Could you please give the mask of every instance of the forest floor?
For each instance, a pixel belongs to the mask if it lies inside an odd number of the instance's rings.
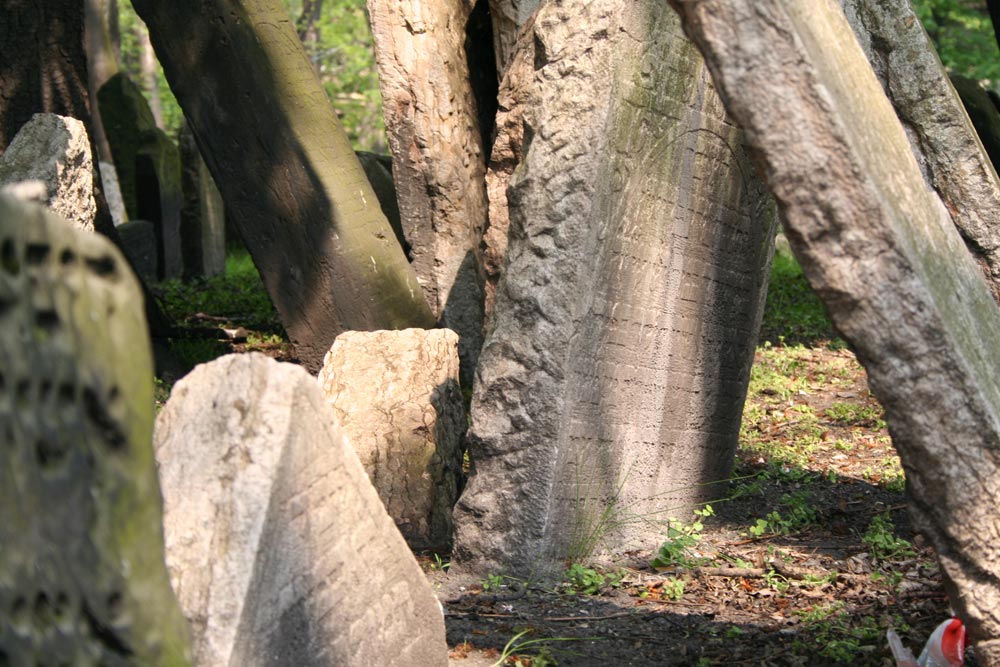
[[[756,666],[893,665],[884,636],[890,626],[918,653],[931,631],[950,614],[934,554],[912,534],[905,509],[903,473],[885,427],[880,407],[868,390],[865,373],[849,350],[824,345],[764,345],[758,349],[745,411],[737,467],[726,498],[700,514],[681,517],[664,533],[661,554],[639,554],[613,568],[568,563],[562,583],[543,585],[507,579],[499,573],[479,582],[448,573],[446,557],[427,555],[421,559],[444,604],[452,666],[670,666],[749,665]]]
[[[932,630],[950,614],[934,555],[911,530],[905,508],[903,473],[885,427],[881,408],[869,392],[863,368],[836,337],[793,259],[780,252],[775,259],[761,339],[752,373],[735,471],[723,499],[665,526],[661,553],[632,554],[627,561],[600,568],[588,562],[566,564],[567,572],[560,582],[523,582],[495,573],[480,581],[449,572],[447,553],[418,555],[444,607],[452,667],[692,666],[725,665],[772,666],[892,666],[884,634],[892,626],[917,653]],[[157,396],[161,405],[174,382],[197,364],[229,352],[257,351],[287,362],[296,359],[247,254],[237,252],[228,262],[226,275],[195,283],[170,282],[154,290],[177,326],[177,336],[158,343]]]

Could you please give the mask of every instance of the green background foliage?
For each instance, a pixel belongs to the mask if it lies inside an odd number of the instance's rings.
[[[932,40],[944,65],[953,73],[986,82],[986,87],[996,89],[1000,80],[1000,55],[985,1],[981,0],[911,0],[916,12]]]

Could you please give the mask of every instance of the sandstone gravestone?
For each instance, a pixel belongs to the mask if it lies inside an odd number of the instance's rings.
[[[887,421],[905,470],[911,518],[937,551],[951,602],[976,641],[976,658],[986,667],[1000,665],[1000,565],[996,535],[996,509],[1000,496],[1000,347],[996,344],[1000,313],[981,274],[937,195],[927,187],[902,127],[835,0],[670,0],[703,52],[732,115],[746,130],[784,216],[787,238],[838,329],[851,342],[866,369],[872,390],[885,408]]]
[[[282,364],[259,354],[230,355],[199,367],[177,384],[157,420],[155,442],[164,497],[167,560],[177,595],[193,629],[196,664],[200,667],[343,667],[447,665],[442,611],[411,552],[382,506],[351,446],[335,427],[333,414],[314,378],[298,366]]]
[[[128,221],[128,215],[125,209],[121,191],[116,170],[112,163],[102,161],[98,163],[107,202],[114,224],[117,226],[121,225]]]
[[[129,219],[151,221],[157,230],[158,264],[161,279],[180,277],[183,266],[180,229],[180,215],[183,199],[179,151],[167,135],[158,128],[140,89],[121,72],[113,76],[101,87],[98,96],[104,126],[112,152],[123,200]]]
[[[40,181],[46,190],[39,200],[78,228],[93,232],[97,209],[93,194],[94,178],[91,147],[83,121],[48,113],[38,113],[24,125],[0,156],[0,185],[29,181]]]
[[[416,548],[447,549],[452,535],[452,508],[457,498],[457,486],[463,458],[462,439],[466,425],[462,396],[459,383],[458,335],[449,329],[409,329],[401,331],[345,332],[336,338],[318,378],[342,429],[353,446],[387,510],[408,542]]]
[[[595,552],[653,548],[664,540],[666,519],[713,491],[708,484],[726,479],[732,465],[760,317],[774,229],[771,207],[744,154],[741,133],[730,123],[695,47],[682,36],[675,14],[656,0],[568,0],[543,4],[533,22],[534,72],[524,122],[527,148],[509,188],[511,223],[506,272],[497,292],[490,334],[482,352],[473,399],[470,451],[473,471],[456,509],[456,557],[465,566],[481,572],[526,573],[556,569],[564,558],[585,559]],[[607,26],[597,32],[581,31],[579,25]]]
[[[76,231],[45,209],[0,197],[0,663],[7,665],[99,665],[177,667],[188,665],[185,624],[171,590],[164,563],[160,499],[150,442],[153,416],[152,364],[141,293],[121,254],[101,236]]]
[[[184,195],[184,203],[181,213],[181,230],[184,273],[185,278],[210,277],[224,272],[226,256],[225,215],[221,195],[202,158],[190,129],[185,124],[180,132],[179,143],[182,161],[182,187]]]

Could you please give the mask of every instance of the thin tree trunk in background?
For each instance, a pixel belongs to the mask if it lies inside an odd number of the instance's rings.
[[[117,0],[85,0],[85,38],[88,74],[88,90],[93,119],[93,127],[92,140],[102,161],[110,164],[113,160],[107,138],[104,131],[97,100],[97,92],[120,68],[119,58],[120,34],[117,24]]]
[[[975,640],[976,658],[983,667],[1000,667],[1000,544],[997,522],[1000,491],[1000,313],[977,266],[937,196],[927,187],[904,130],[835,0],[670,0],[711,67],[714,81],[735,120],[743,127],[782,211],[791,246],[838,329],[855,348],[875,394],[884,407],[891,434],[905,470],[909,508],[914,523],[936,550],[951,603]]]
[[[318,41],[319,37],[317,24],[322,15],[322,8],[323,0],[303,0],[302,9],[299,17],[296,22],[296,30],[299,37],[307,47],[311,44],[314,48]]]
[[[469,387],[482,340],[483,298],[479,245],[487,215],[484,151],[466,56],[466,25],[475,3],[470,0],[368,0],[379,71],[384,113],[393,161],[393,171],[404,232],[411,247],[411,261],[429,303],[443,325],[458,332],[463,386]]]
[[[434,320],[413,273],[384,215],[284,8],[277,0],[208,0],[198,3],[173,4],[154,0],[134,0],[134,6],[148,26],[152,42],[203,155],[302,362],[309,370],[318,370],[335,337],[343,331],[434,327]]]
[[[149,97],[149,105],[157,127],[164,129],[163,105],[160,93],[157,72],[157,60],[149,36],[148,30],[140,25],[137,35],[140,47],[140,63],[143,86]]]

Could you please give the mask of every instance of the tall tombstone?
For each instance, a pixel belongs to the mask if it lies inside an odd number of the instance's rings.
[[[181,163],[178,149],[166,134],[158,128],[140,88],[123,73],[117,73],[102,86],[98,93],[104,128],[110,145],[125,207],[130,220],[148,220],[156,226],[158,245],[158,263],[161,279],[180,277],[183,267],[180,226],[183,195],[181,184]]]
[[[543,5],[533,23],[534,72],[525,118],[525,157],[509,188],[511,228],[506,271],[498,289],[490,333],[482,353],[473,396],[470,453],[473,469],[456,511],[456,559],[472,570],[529,574],[555,569],[563,559],[659,546],[667,518],[706,498],[731,470],[764,297],[774,231],[772,207],[744,155],[741,133],[728,119],[695,47],[683,37],[675,14],[657,0],[561,0]],[[580,26],[605,26],[599,31],[579,30]]]
[[[18,131],[10,144],[0,155],[0,186],[38,180],[45,192],[39,192],[39,200],[79,229],[93,231],[97,208],[94,196],[94,167],[90,142],[83,121],[50,113],[38,113]]]
[[[74,230],[49,211],[0,196],[0,579],[0,663],[7,665],[100,665],[178,667],[189,665],[186,626],[170,587],[164,560],[160,499],[151,445],[153,417],[152,361],[140,290],[119,252],[103,237]]]
[[[669,0],[683,18],[685,28],[703,52],[733,117],[745,128],[784,217],[789,243],[840,332],[854,347],[881,404],[905,471],[910,515],[936,551],[952,605],[976,641],[976,658],[983,667],[1000,666],[1000,549],[997,537],[997,508],[1000,503],[1000,346],[996,345],[1000,313],[978,267],[936,193],[928,189],[904,131],[836,0]]]
[[[182,186],[184,201],[181,213],[181,243],[185,278],[209,277],[224,273],[226,256],[225,214],[221,195],[206,166],[189,127],[185,124],[181,129],[179,143],[182,165]]]
[[[165,504],[164,522],[168,564],[180,603],[193,628],[196,664],[200,667],[294,667],[446,666],[448,662],[443,615],[429,583],[379,499],[349,442],[341,435],[316,379],[301,368],[254,353],[226,356],[199,367],[177,384],[156,422],[155,445]]]
[[[420,549],[446,550],[451,545],[453,528],[452,513],[461,474],[466,419],[459,379],[458,335],[449,329],[409,329],[400,331],[346,332],[338,336],[326,357],[318,378],[340,425],[353,446],[387,510],[410,545]]]
[[[927,34],[909,2],[886,2],[882,0],[839,0],[855,34],[904,127],[927,184],[937,192],[965,241],[969,251],[980,265],[996,301],[1000,304],[1000,183],[989,157]]]

